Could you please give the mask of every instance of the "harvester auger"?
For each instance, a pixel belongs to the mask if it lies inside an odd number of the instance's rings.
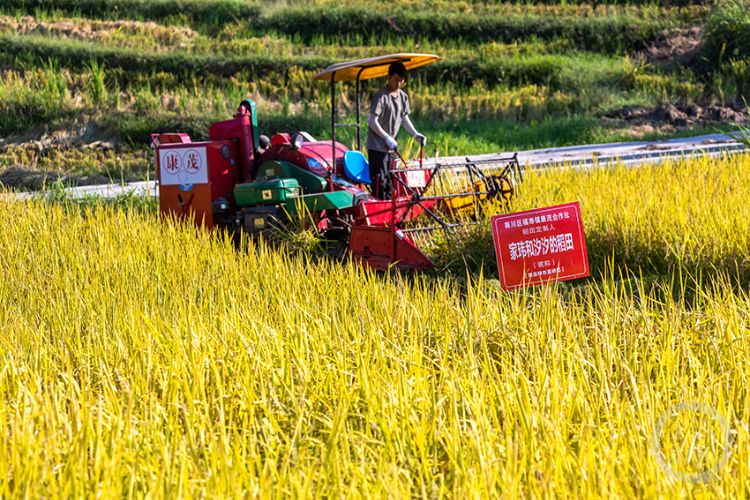
[[[266,148],[261,148],[254,101],[242,101],[233,119],[214,123],[209,129],[209,141],[193,143],[187,134],[173,133],[152,134],[156,154],[160,209],[163,214],[189,220],[200,226],[211,228],[215,226],[242,230],[254,236],[279,229],[296,217],[307,217],[326,238],[337,242],[344,256],[374,270],[387,270],[393,266],[413,270],[426,270],[434,265],[415,243],[418,235],[437,229],[448,231],[467,224],[475,224],[483,207],[494,202],[508,203],[514,198],[521,173],[516,155],[485,155],[472,160],[439,162],[437,158],[424,158],[408,163],[402,159],[394,163],[390,178],[394,188],[391,200],[380,200],[364,189],[370,183],[368,163],[361,151],[360,80],[386,76],[390,63],[399,62],[411,69],[437,61],[441,58],[435,55],[401,53],[331,65],[314,78],[331,82],[332,132],[330,141],[317,141],[305,132],[275,134]],[[335,85],[337,81],[356,81],[356,123],[336,123]],[[350,151],[336,140],[337,127],[356,127],[357,151]]]

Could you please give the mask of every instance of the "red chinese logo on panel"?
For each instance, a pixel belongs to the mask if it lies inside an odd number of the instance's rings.
[[[506,290],[533,285],[555,280],[566,280],[588,276],[590,273],[579,204],[574,203],[492,217],[491,221],[501,283]]]
[[[186,152],[184,158],[185,163],[185,167],[188,173],[192,174],[196,174],[201,170],[202,166],[202,160],[200,154],[195,150],[191,149]]]
[[[179,154],[175,151],[169,151],[164,155],[163,160],[164,161],[163,166],[164,170],[169,174],[175,174],[180,171],[182,162]]]

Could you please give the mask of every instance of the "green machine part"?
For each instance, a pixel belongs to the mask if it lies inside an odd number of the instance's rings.
[[[259,179],[265,178],[269,179],[276,178],[291,178],[296,179],[304,194],[320,193],[325,191],[327,182],[324,178],[311,172],[302,169],[291,163],[282,161],[270,161],[262,164],[256,173]]]
[[[285,207],[289,214],[295,214],[303,208],[310,212],[314,212],[323,210],[342,209],[352,207],[354,203],[354,198],[353,194],[347,191],[337,191],[333,192],[329,192],[310,194],[294,198],[287,198]]]
[[[280,161],[270,161],[262,164],[257,172],[257,179],[254,184],[258,186],[264,186],[267,190],[266,184],[284,180],[298,183],[302,193],[302,196],[287,195],[285,201],[285,208],[290,215],[297,214],[300,210],[312,212],[335,209],[345,209],[354,205],[354,195],[347,191],[326,191],[327,183],[325,178],[298,167],[290,162]],[[249,188],[251,184],[242,186],[243,191]],[[242,198],[245,200],[250,199],[249,193]],[[281,198],[274,195],[273,200],[277,201]],[[263,203],[263,201],[252,199],[258,203]]]
[[[299,195],[299,186],[296,179],[290,178],[276,179],[257,181],[236,185],[233,192],[238,206],[263,205],[277,204],[287,202],[287,200],[295,198]]]

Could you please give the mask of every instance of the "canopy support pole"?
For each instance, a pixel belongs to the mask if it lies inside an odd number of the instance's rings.
[[[333,162],[335,166],[336,147],[335,146],[336,122],[335,124],[336,114],[335,85],[335,76],[336,72],[334,71],[331,75],[331,97],[332,119],[332,152]]]
[[[363,66],[358,73],[356,79],[356,108],[357,130],[357,147],[359,151],[362,151],[361,136],[360,104],[360,77],[365,68]]]

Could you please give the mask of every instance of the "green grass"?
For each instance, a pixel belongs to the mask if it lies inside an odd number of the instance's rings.
[[[208,82],[224,81],[233,77],[249,81],[261,81],[266,74],[287,75],[290,71],[303,72],[307,80],[298,83],[306,88],[320,84],[312,82],[312,77],[330,64],[351,59],[359,59],[399,50],[396,46],[363,47],[332,55],[330,47],[312,47],[303,51],[293,50],[290,44],[261,43],[244,50],[231,45],[217,53],[208,50],[197,53],[185,51],[166,52],[162,51],[151,52],[142,47],[122,47],[117,42],[97,43],[54,39],[37,35],[27,36],[4,34],[0,36],[8,63],[23,62],[32,67],[51,60],[68,69],[82,71],[92,59],[104,62],[108,68],[121,70],[119,81],[125,86],[140,75],[148,75],[158,68],[158,72],[174,75],[172,86],[184,85],[197,77]],[[566,54],[539,54],[533,47],[514,54],[503,46],[494,45],[445,51],[439,46],[423,48],[439,53],[444,59],[416,71],[415,76],[429,84],[451,82],[465,88],[480,82],[487,86],[493,86],[499,83],[515,86],[531,84],[547,84],[559,89],[569,85],[565,78],[575,73],[579,79],[584,69],[594,75],[622,65],[622,58],[578,52],[569,48]],[[400,50],[411,50],[408,46]]]
[[[310,73],[271,74],[260,80],[233,79],[206,84],[195,77],[186,89],[168,74],[160,73],[134,78],[128,86],[121,87],[118,82],[123,73],[106,65],[99,75],[91,67],[79,73],[64,69],[52,58],[41,67],[5,72],[0,87],[0,121],[8,134],[59,132],[75,141],[77,131],[95,132],[96,137],[119,145],[122,151],[101,154],[84,151],[48,148],[43,152],[34,144],[8,145],[0,155],[0,164],[7,166],[19,164],[77,175],[108,175],[116,156],[123,157],[125,178],[144,177],[149,166],[144,148],[154,131],[177,131],[189,133],[194,140],[205,140],[210,123],[232,116],[238,102],[249,96],[257,101],[260,132],[267,134],[305,130],[320,139],[330,138],[330,110],[326,85],[312,81]],[[632,82],[626,78],[627,70],[598,56],[570,58],[581,66],[579,73],[568,67],[558,78],[565,83],[566,90],[552,91],[549,87],[533,85],[519,87],[499,86],[488,88],[480,84],[467,88],[455,83],[433,84],[414,77],[406,88],[411,95],[415,123],[429,138],[428,154],[437,146],[443,155],[475,154],[623,140],[642,137],[591,114],[594,110],[630,104],[657,102],[667,91],[667,87],[639,90],[645,77],[639,76]],[[619,93],[598,87],[595,82],[616,81],[633,91]],[[353,96],[349,85],[348,93],[341,96],[347,120],[353,120]],[[349,147],[355,147],[352,131],[343,131],[338,138]],[[645,137],[658,138],[675,130],[657,130]],[[710,128],[681,131],[685,135],[714,131]],[[665,85],[675,80],[666,75],[661,81]],[[588,65],[597,71],[583,71]]]
[[[449,38],[464,37],[472,40],[493,38],[492,30],[507,34],[516,33],[530,35],[529,31],[552,34],[566,33],[576,36],[594,36],[599,41],[603,37],[590,30],[604,23],[623,29],[618,35],[629,41],[633,35],[645,34],[667,21],[692,22],[704,16],[709,9],[703,2],[686,2],[677,7],[650,2],[621,4],[556,2],[540,4],[499,2],[455,2],[444,0],[402,0],[385,3],[369,0],[361,0],[344,3],[337,1],[266,3],[231,0],[211,0],[204,2],[185,0],[161,0],[155,1],[127,0],[123,2],[110,0],[88,0],[83,2],[59,1],[11,0],[3,5],[4,10],[19,15],[31,15],[48,19],[77,15],[106,20],[147,20],[192,27],[208,34],[215,35],[235,22],[245,29],[262,33],[270,29],[277,29],[289,34],[298,34],[308,39],[327,34],[340,36],[348,33],[377,38],[386,33],[417,34],[424,38]],[[555,22],[555,18],[565,18],[568,24]],[[424,15],[431,9],[432,16]]]
[[[312,80],[317,71],[340,58],[326,58],[323,48],[310,48],[317,56],[289,55],[278,58],[273,49],[249,58],[240,56],[224,58],[177,53],[152,53],[97,44],[24,36],[2,35],[6,51],[5,59],[16,71],[6,70],[0,89],[3,99],[4,129],[13,132],[55,121],[55,114],[64,120],[88,106],[100,106],[103,94],[110,96],[104,107],[114,110],[129,108],[151,115],[178,112],[185,121],[205,114],[220,119],[241,99],[249,95],[268,102],[272,111],[286,101],[302,120],[310,119],[309,114],[324,116],[330,108],[327,84]],[[473,119],[530,121],[545,118],[604,111],[623,104],[653,104],[657,102],[691,102],[705,98],[711,89],[690,73],[650,71],[634,66],[629,59],[572,51],[565,54],[532,54],[537,41],[512,51],[485,45],[476,53],[463,49],[446,52],[444,60],[413,73],[407,88],[411,95],[415,115],[437,120]],[[353,86],[338,86],[343,91],[341,108],[351,113],[354,99]],[[395,46],[365,49],[349,57],[365,57],[399,49]],[[363,101],[383,83],[378,80],[365,82]],[[91,63],[100,64],[99,71],[92,71]]]
[[[455,39],[459,38],[471,42],[496,40],[508,43],[534,36],[543,39],[566,38],[575,46],[583,49],[606,52],[623,51],[636,49],[653,40],[660,34],[676,26],[669,20],[646,20],[625,15],[585,17],[575,16],[563,16],[503,15],[493,16],[482,13],[445,13],[439,10],[417,11],[413,10],[397,11],[374,11],[368,7],[353,8],[340,6],[336,8],[303,7],[283,10],[269,17],[254,33],[261,33],[268,28],[283,33],[297,35],[306,43],[318,36],[331,37],[361,34],[365,37],[377,39],[379,33],[397,33],[401,36],[430,40]]]
[[[64,15],[83,15],[107,19],[166,20],[212,24],[222,23],[228,18],[256,17],[260,11],[258,3],[239,0],[81,0],[10,0],[3,3],[3,8],[16,10],[20,13],[36,15],[41,13],[44,17]]]
[[[305,130],[320,139],[330,138],[330,111],[327,84],[312,81],[313,72],[297,71],[267,74],[262,78],[230,78],[205,81],[193,75],[182,80],[171,73],[129,73],[105,63],[97,68],[84,58],[88,67],[76,71],[49,57],[39,65],[18,60],[19,70],[5,70],[0,86],[0,122],[7,133],[38,137],[45,133],[61,133],[75,141],[77,130],[90,135],[115,144],[119,151],[101,153],[53,146],[40,150],[34,143],[5,146],[0,155],[0,168],[19,164],[34,168],[79,176],[102,175],[112,179],[129,178],[142,179],[148,176],[150,151],[145,147],[155,131],[187,132],[195,140],[205,140],[210,123],[231,117],[239,101],[250,96],[257,101],[260,132],[267,134]],[[700,88],[701,83],[687,84],[676,75],[645,74],[631,69],[627,60],[620,62],[597,55],[566,56],[562,71],[555,77],[558,90],[546,85],[497,85],[490,88],[478,82],[469,87],[454,82],[432,83],[414,75],[405,89],[411,94],[414,122],[429,137],[428,154],[437,146],[442,156],[524,150],[549,147],[663,137],[677,133],[671,129],[657,130],[645,135],[599,118],[595,113],[627,104],[691,101],[691,89]],[[353,88],[349,85],[346,93],[340,95],[344,119],[353,120]],[[338,138],[350,148],[356,147],[352,131],[342,131]],[[711,127],[680,131],[684,135],[714,132]],[[376,80],[372,87],[365,86],[363,100],[379,84]]]
[[[638,61],[631,51],[659,35],[702,19],[710,9],[699,4],[685,9],[654,5],[466,3],[440,2],[429,5],[441,15],[425,16],[425,2],[401,0],[388,7],[363,1],[347,5],[324,1],[311,4],[259,5],[239,2],[185,3],[182,15],[159,17],[177,5],[169,2],[129,2],[118,6],[92,1],[75,10],[66,2],[8,4],[0,23],[0,124],[6,133],[37,139],[47,130],[63,131],[91,121],[102,139],[113,140],[135,155],[155,131],[182,131],[199,140],[206,137],[209,124],[230,117],[239,101],[249,96],[258,102],[260,129],[269,136],[278,131],[306,130],[319,138],[328,138],[330,108],[328,85],[312,80],[316,73],[333,62],[401,51],[420,51],[441,54],[443,61],[411,72],[408,86],[414,118],[444,154],[467,154],[621,140],[643,135],[602,118],[604,113],[624,105],[655,106],[667,103],[709,103],[747,94],[748,68],[743,60],[731,61],[715,74],[706,76],[678,68],[666,71]],[[58,154],[30,160],[30,165],[88,175],[92,168],[86,161],[72,158],[69,164]],[[293,26],[302,18],[312,22],[323,14],[330,15],[329,32],[304,33]],[[355,100],[353,85],[339,86],[341,116],[352,120]],[[375,31],[348,31],[350,17],[358,17],[367,8]],[[262,9],[257,16],[242,13],[207,19],[211,9]],[[371,94],[384,83],[379,79],[364,83],[361,97],[365,106]],[[1,163],[10,165],[25,155],[7,149],[0,154]],[[146,167],[143,160],[134,160],[127,169],[131,176],[141,175]],[[377,28],[377,22],[397,22],[400,31]],[[654,131],[651,137],[684,132],[666,128]],[[521,30],[506,36],[503,26]],[[160,22],[145,24],[136,20],[153,18]],[[353,145],[352,136],[343,134],[344,143]],[[412,29],[426,36],[405,36]],[[448,31],[427,36],[432,28]],[[484,30],[480,23],[500,23]],[[457,30],[480,34],[464,37]]]
[[[734,0],[724,0],[715,5],[706,22],[704,37],[707,48],[708,61],[717,67],[721,65],[724,59],[747,59],[750,46],[750,6],[745,2]]]

